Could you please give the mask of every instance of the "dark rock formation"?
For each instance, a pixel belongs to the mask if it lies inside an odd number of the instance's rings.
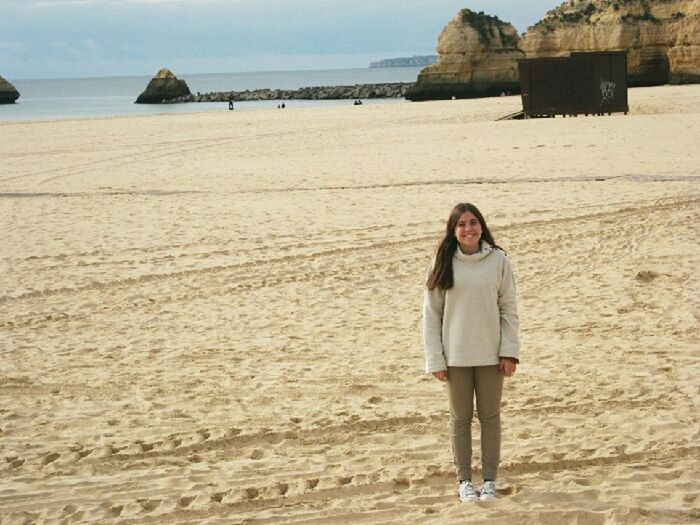
[[[0,76],[0,104],[12,104],[19,98],[20,94],[12,84]]]
[[[438,58],[437,64],[422,70],[414,87],[407,92],[406,98],[413,101],[437,99],[464,98],[495,95],[505,92],[519,93],[519,84],[517,59],[524,58],[524,53],[517,48],[519,35],[513,26],[483,12],[476,13],[468,9],[462,9],[446,26],[439,35],[437,44]]]
[[[179,79],[169,70],[164,68],[160,70],[147,86],[145,91],[136,98],[135,103],[150,104],[166,103],[178,97],[192,95],[185,81]]]
[[[238,91],[215,92],[193,95],[188,95],[169,100],[170,103],[191,102],[226,102],[230,100],[237,101],[290,100],[327,100],[350,99],[399,98],[404,97],[407,91],[413,84],[409,83],[382,83],[378,84],[361,84],[350,86],[336,86],[306,87],[295,90],[265,89]]]

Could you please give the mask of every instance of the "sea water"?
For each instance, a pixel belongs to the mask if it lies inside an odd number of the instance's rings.
[[[0,121],[39,120],[125,116],[228,110],[228,103],[193,103],[148,105],[133,103],[138,95],[143,92],[150,80],[146,75],[117,77],[49,79],[8,79],[20,93],[20,97],[15,104],[0,105]],[[297,89],[305,87],[403,82],[414,82],[422,67],[402,67],[398,68],[368,68],[324,70],[260,72],[177,75],[186,81],[192,94],[221,91],[239,91],[268,88],[273,89]],[[352,104],[353,100],[333,100],[325,101],[293,100],[284,102],[287,107],[302,107]],[[277,107],[280,101],[235,102],[236,111]],[[370,99],[364,103],[398,103],[405,99]]]

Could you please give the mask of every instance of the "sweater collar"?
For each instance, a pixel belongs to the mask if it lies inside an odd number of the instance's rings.
[[[481,240],[480,243],[480,250],[473,254],[467,254],[463,253],[458,245],[455,253],[455,257],[459,260],[465,262],[475,262],[483,259],[492,253],[494,249],[487,241]]]

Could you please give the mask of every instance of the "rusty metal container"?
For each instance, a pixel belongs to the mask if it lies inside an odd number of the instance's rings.
[[[628,113],[627,84],[627,65],[626,54],[623,50],[613,52],[587,52],[573,53],[568,57],[523,59],[518,61],[523,111],[526,117],[552,116],[559,115],[597,115],[616,112]]]

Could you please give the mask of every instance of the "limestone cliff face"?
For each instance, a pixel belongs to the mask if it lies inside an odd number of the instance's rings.
[[[628,57],[628,84],[632,86],[664,84],[670,80],[691,81],[698,76],[698,30],[698,15],[700,0],[569,0],[550,12],[521,38],[519,46],[529,58],[539,57],[566,56],[575,51],[593,51],[626,50]]]
[[[678,20],[677,29],[677,38],[675,44],[668,52],[670,71],[669,83],[700,83],[700,0],[694,0],[682,20]]]
[[[152,104],[165,103],[175,98],[187,95],[192,95],[185,81],[179,79],[169,70],[164,68],[158,71],[155,77],[148,84],[145,91],[138,96],[135,103]]]
[[[0,76],[0,104],[12,104],[19,98],[20,94],[16,89],[11,83]]]
[[[464,98],[497,94],[504,91],[519,92],[517,58],[524,58],[524,53],[517,48],[519,35],[512,25],[501,21],[495,17],[462,9],[446,26],[439,35],[437,44],[438,58],[437,63],[422,70],[414,87],[407,92],[406,99],[413,100]]]

